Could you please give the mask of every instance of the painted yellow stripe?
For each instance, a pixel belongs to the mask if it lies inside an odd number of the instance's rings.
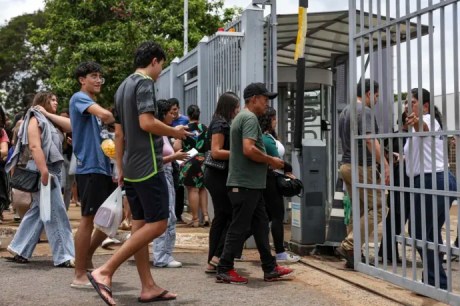
[[[298,18],[298,31],[296,43],[295,53],[294,58],[296,62],[299,57],[304,57],[305,47],[305,39],[307,31],[307,8],[301,7],[299,7]]]

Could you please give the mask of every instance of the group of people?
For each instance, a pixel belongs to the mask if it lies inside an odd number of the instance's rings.
[[[166,56],[161,47],[153,42],[145,42],[137,48],[134,61],[137,69],[121,83],[114,97],[115,104],[112,112],[95,102],[104,82],[102,67],[94,62],[83,62],[75,69],[75,77],[81,88],[70,99],[68,116],[57,115],[58,103],[56,95],[48,92],[37,93],[20,126],[14,150],[5,167],[5,171],[14,174],[16,168],[22,166],[39,172],[41,184],[45,186],[51,181],[51,216],[49,221],[43,222],[40,217],[40,190],[32,194],[32,203],[8,248],[15,262],[26,263],[30,258],[44,228],[52,250],[54,265],[60,267],[74,267],[75,274],[70,286],[77,289],[93,287],[107,304],[115,305],[111,290],[113,274],[123,262],[134,255],[141,283],[140,302],[176,299],[177,295],[162,288],[154,281],[150,269],[148,246],[152,241],[153,265],[160,267],[176,268],[183,265],[173,258],[176,224],[181,217],[183,205],[177,205],[176,196],[184,198],[180,186],[187,188],[188,200],[192,218],[190,225],[194,227],[211,225],[207,273],[216,273],[216,281],[227,283],[248,283],[247,278],[240,276],[234,268],[234,259],[240,257],[246,239],[253,235],[260,254],[265,281],[273,281],[292,272],[290,268],[279,266],[276,261],[298,261],[298,257],[286,253],[283,244],[284,200],[273,186],[274,171],[282,170],[292,177],[291,167],[280,158],[284,153],[284,148],[275,136],[276,114],[268,105],[268,100],[276,97],[277,93],[269,92],[263,83],[251,83],[244,91],[245,108],[240,112],[240,99],[235,93],[226,92],[219,98],[215,113],[209,127],[199,122],[200,110],[195,104],[187,108],[188,118],[178,114],[179,105],[176,99],[156,100],[154,84],[161,72]],[[92,255],[106,238],[104,233],[93,228],[94,217],[98,209],[114,190],[113,169],[129,204],[132,221],[131,235],[107,262],[95,269]],[[71,144],[75,162],[75,177],[81,209],[81,219],[76,233],[73,238],[61,187],[63,172],[65,143]],[[102,126],[114,123],[115,166],[101,149]],[[223,170],[205,166],[206,153],[213,159],[225,165]],[[208,215],[207,190],[211,193],[215,216],[211,223]],[[269,243],[270,221],[277,257],[272,255]],[[67,131],[72,133],[71,141],[64,136]],[[6,156],[2,144],[0,159]],[[192,149],[196,150],[196,155],[189,156]],[[176,161],[182,164],[178,170]],[[199,210],[203,219],[200,224]]]
[[[413,181],[413,188],[433,189],[451,191],[456,191],[456,179],[450,171],[445,175],[445,162],[443,146],[443,137],[412,134],[419,132],[440,132],[443,128],[441,114],[433,102],[429,91],[422,88],[414,88],[409,95],[411,99],[406,101],[401,123],[402,131],[407,133],[402,149],[394,157],[390,157],[391,152],[386,156],[381,156],[381,144],[376,138],[370,137],[359,140],[357,147],[358,165],[357,170],[358,182],[362,184],[390,184],[391,174],[389,160],[393,160],[393,185],[400,187],[412,187],[409,182]],[[381,243],[379,254],[384,259],[400,261],[397,245],[392,238],[392,231],[397,236],[405,229],[400,225],[409,220],[409,234],[420,241],[424,236],[428,242],[434,242],[436,236],[438,243],[443,244],[441,231],[446,219],[445,196],[425,194],[423,206],[421,193],[413,193],[413,206],[410,205],[411,201],[410,192],[394,192],[394,211],[390,211],[387,216],[381,216],[383,205],[390,204],[390,196],[387,197],[387,203],[382,202],[382,191],[365,188],[358,188],[360,208],[360,242],[364,243],[366,234],[371,234],[376,226],[374,219],[379,223],[386,217],[386,247]],[[379,94],[379,83],[366,79],[357,84],[356,122],[359,137],[378,133],[378,126],[372,114],[371,108],[377,103]],[[351,135],[351,119],[351,103],[341,113],[339,119],[339,133],[343,151],[342,164],[339,170],[349,195],[353,198],[352,173],[353,163],[351,155],[352,140]],[[422,247],[415,246],[424,263],[428,278],[425,283],[435,287],[435,281],[438,277],[440,288],[447,289],[448,283],[447,276],[443,267],[443,253],[428,248],[424,257]],[[353,225],[352,220],[348,228],[348,234],[337,251],[346,261],[346,267],[354,269],[354,248],[361,250],[361,246],[355,246],[353,235]],[[377,170],[384,169],[380,177],[375,175],[372,161],[375,156]],[[396,227],[392,230],[391,213],[395,216],[394,223]],[[449,208],[455,199],[448,197]],[[404,167],[401,179],[399,166]],[[433,106],[434,112],[429,112]],[[434,151],[431,150],[434,141]],[[437,210],[437,216],[432,212]],[[367,219],[367,232],[365,219]],[[414,211],[409,210],[414,206]],[[432,209],[436,205],[438,209]],[[406,140],[411,137],[411,141]]]

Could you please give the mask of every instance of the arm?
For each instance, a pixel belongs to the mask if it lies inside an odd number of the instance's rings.
[[[117,168],[119,172],[118,179],[118,185],[121,186],[123,185],[123,170],[122,163],[123,165],[122,159],[123,161],[124,147],[124,133],[120,124],[115,124],[115,152],[116,162]]]
[[[1,142],[0,145],[0,160],[5,161],[7,157],[8,153],[8,143],[6,142]]]
[[[41,132],[37,122],[36,118],[32,117],[29,122],[28,130],[29,146],[32,156],[39,171],[41,175],[41,181],[43,185],[48,185],[48,177],[49,175],[44,154],[41,145]]]
[[[54,114],[48,112],[41,106],[35,106],[35,109],[39,111],[46,117],[55,124],[59,126],[65,132],[72,132],[70,118],[68,118]]]
[[[105,109],[96,103],[94,103],[86,109],[89,113],[96,116],[102,120],[105,124],[110,124],[115,122],[115,120],[113,114],[109,111]]]
[[[181,149],[176,152],[168,156],[162,158],[164,163],[168,163],[177,160],[182,160],[186,159],[189,155],[187,152],[183,152],[182,149]]]
[[[284,162],[280,159],[276,157],[272,157],[264,153],[259,149],[257,148],[255,144],[255,140],[248,138],[244,138],[243,141],[243,154],[248,158],[256,162],[263,163],[270,165],[273,169],[279,169],[283,167],[284,166]]]
[[[211,150],[211,154],[212,158],[219,160],[228,160],[230,155],[230,151],[223,149],[225,138],[224,134],[218,133],[212,135]]]
[[[375,149],[375,154],[377,162],[380,163],[381,159],[381,157],[380,153],[381,149],[379,141],[376,139],[366,139],[366,146],[369,152],[372,152],[372,148],[374,145]],[[388,186],[390,182],[390,170],[389,165],[386,158],[384,157],[383,156],[384,164],[384,168],[385,174],[384,172],[385,182]]]
[[[176,152],[180,150],[182,150],[182,148],[183,144],[181,139],[175,139],[174,143],[173,144],[173,148],[175,152],[176,150]]]
[[[186,127],[181,125],[174,127],[176,128],[171,127],[156,119],[152,113],[147,112],[139,114],[139,122],[141,129],[149,133],[161,136],[168,136],[173,137],[176,139],[183,139],[187,136],[191,136],[193,134],[186,131]]]

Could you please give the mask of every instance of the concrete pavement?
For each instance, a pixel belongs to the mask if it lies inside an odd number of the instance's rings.
[[[289,264],[296,271],[290,280],[273,283],[267,283],[263,281],[256,250],[244,250],[245,261],[236,263],[237,270],[249,278],[249,285],[238,285],[216,284],[213,275],[205,274],[207,243],[209,228],[190,228],[180,225],[177,230],[178,234],[175,257],[184,263],[184,267],[177,269],[152,268],[155,279],[165,288],[179,294],[178,300],[163,305],[236,305],[240,304],[257,305],[359,305],[367,304],[380,305],[443,305],[433,300],[416,295],[409,291],[361,273],[343,269],[343,262],[333,257],[319,257],[311,256],[303,257],[301,263]],[[73,269],[53,268],[48,245],[45,241],[38,244],[31,262],[25,265],[12,263],[0,258],[0,305],[104,305],[93,290],[78,290],[70,288],[73,273]],[[133,261],[127,261],[115,275],[113,284],[114,296],[119,305],[136,305],[139,292],[139,282],[136,269]],[[17,226],[12,220],[12,216],[5,214],[6,222],[0,226],[0,239],[3,243],[0,252],[1,257],[9,256],[5,249]],[[103,263],[118,247],[114,245],[112,249],[98,249],[94,260],[96,265]],[[79,209],[72,205],[69,214],[73,229],[78,225]]]

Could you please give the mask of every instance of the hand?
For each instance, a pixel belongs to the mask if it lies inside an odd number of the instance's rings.
[[[293,174],[292,172],[286,172],[285,175],[290,178],[292,179],[296,179],[296,178]]]
[[[118,172],[118,186],[123,186],[124,184],[124,178],[123,171],[119,169]]]
[[[184,151],[181,149],[180,150],[174,153],[174,160],[184,160],[188,158],[189,156],[190,155],[186,152],[182,152]]]
[[[175,133],[172,136],[177,139],[184,139],[188,136],[193,136],[193,133],[187,131],[188,127],[186,126],[179,125],[174,128],[175,129]]]
[[[67,137],[66,140],[67,144],[72,145],[72,138],[71,137]]]
[[[47,116],[48,114],[48,113],[45,109],[45,108],[39,105],[35,105],[37,106],[34,106],[34,109],[40,112],[44,115]]]
[[[419,122],[419,118],[413,111],[411,114],[407,116],[405,123],[406,124],[409,126],[417,126]]]
[[[41,183],[45,186],[47,186],[48,185],[49,177],[50,174],[49,174],[48,170],[41,172]]]
[[[271,157],[269,163],[268,163],[271,167],[273,169],[280,169],[284,167],[284,161],[279,158],[275,157]]]

